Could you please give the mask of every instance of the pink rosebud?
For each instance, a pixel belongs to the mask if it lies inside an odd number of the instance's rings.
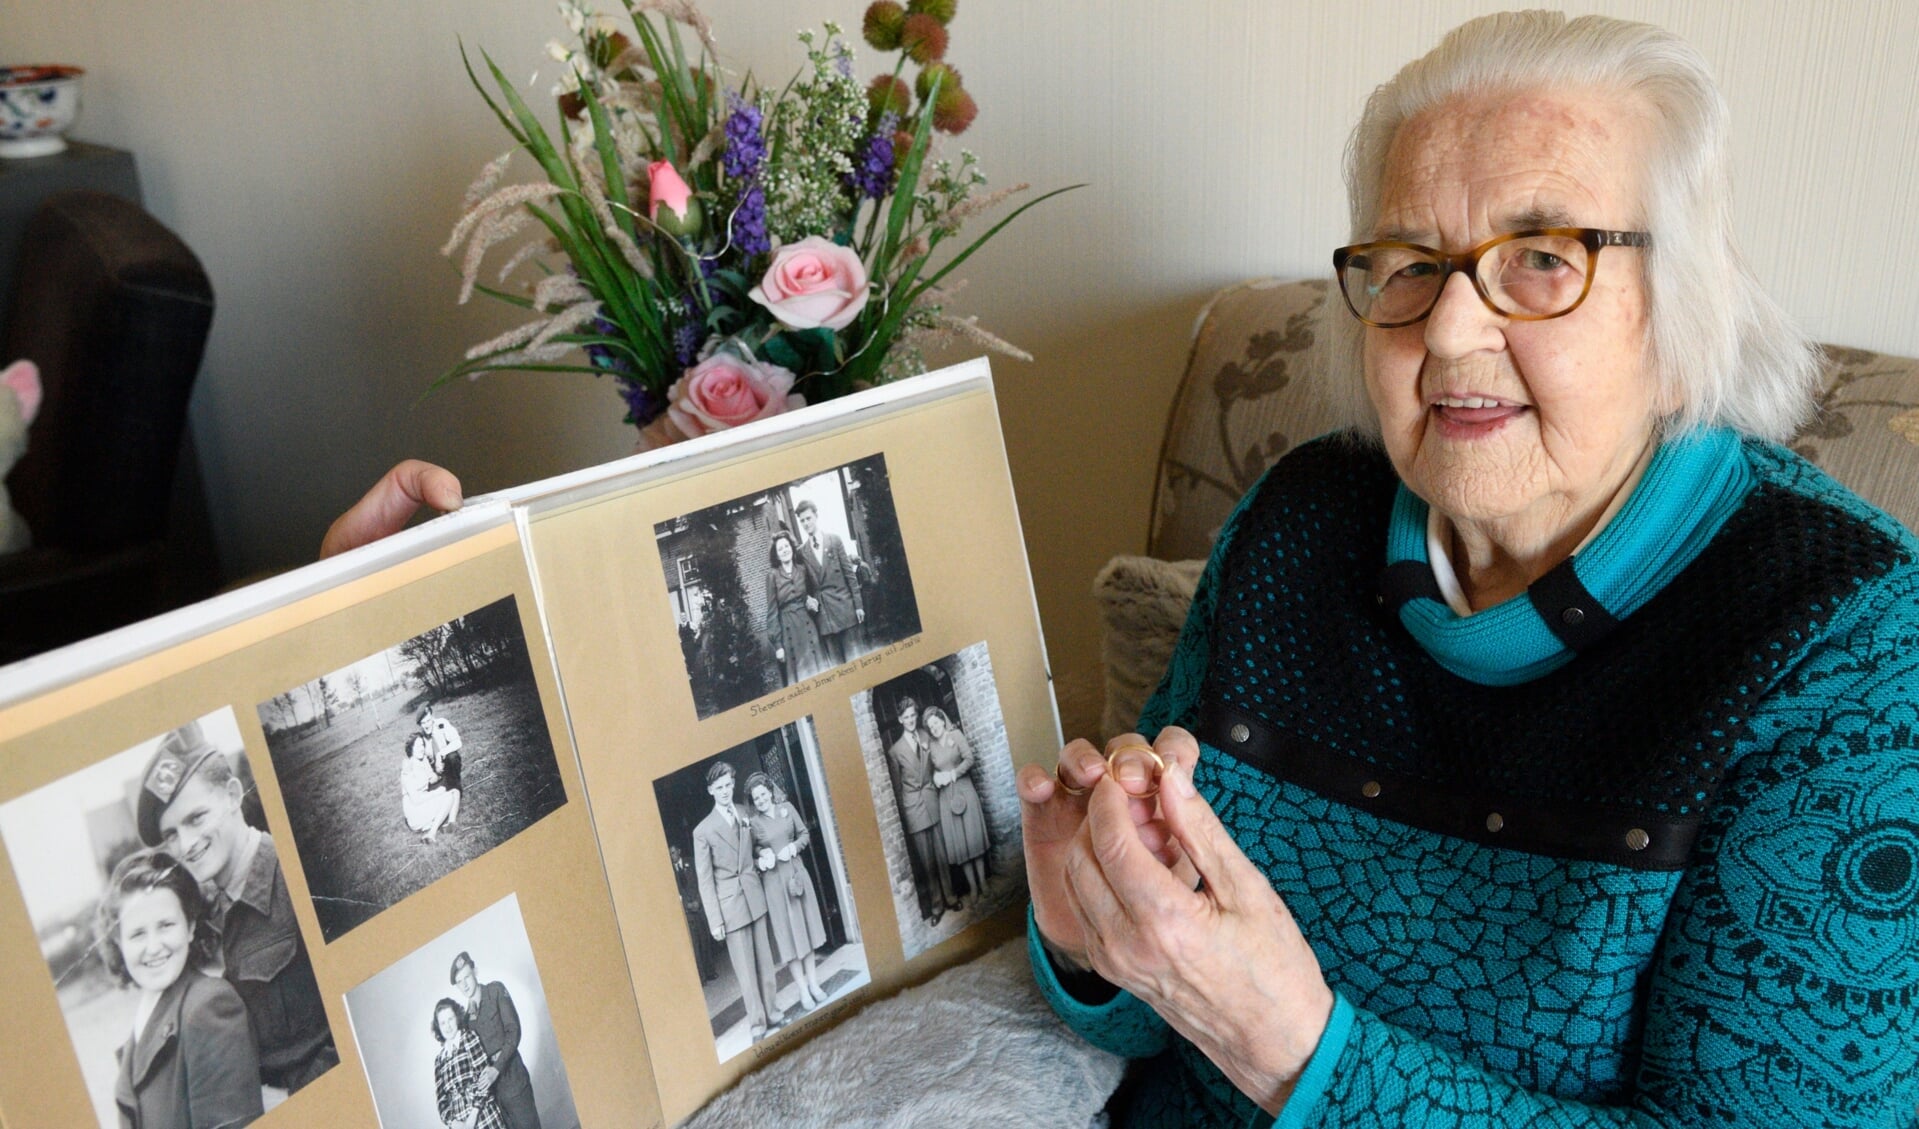
[[[691,438],[806,406],[802,395],[790,392],[796,376],[783,367],[722,351],[686,370],[668,390],[667,418],[678,431]]]
[[[857,253],[816,235],[775,250],[766,274],[747,296],[768,309],[783,326],[798,330],[822,327],[838,331],[853,322],[868,300],[868,275]]]
[[[649,217],[659,226],[676,235],[696,234],[701,219],[698,206],[689,187],[670,162],[662,160],[650,163],[648,167],[649,197]],[[662,205],[668,213],[662,216]]]

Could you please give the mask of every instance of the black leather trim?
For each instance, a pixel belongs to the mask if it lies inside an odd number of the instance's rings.
[[[1578,577],[1574,568],[1575,558],[1569,558],[1536,580],[1527,590],[1528,599],[1549,629],[1571,650],[1580,651],[1594,645],[1618,627],[1619,622],[1592,594]]]
[[[1402,560],[1388,565],[1380,571],[1378,584],[1381,605],[1394,614],[1406,603],[1415,598],[1425,598],[1444,603],[1444,595],[1428,561]]]
[[[1195,731],[1197,738],[1253,767],[1339,803],[1432,832],[1487,845],[1552,857],[1606,863],[1641,871],[1675,871],[1685,867],[1700,827],[1699,820],[1654,818],[1647,813],[1606,806],[1487,793],[1462,794],[1328,750],[1265,723],[1255,715],[1209,699],[1200,703]]]

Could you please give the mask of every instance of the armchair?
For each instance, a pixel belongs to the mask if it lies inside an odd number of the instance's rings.
[[[0,664],[150,616],[211,594],[219,580],[185,414],[213,314],[213,295],[206,273],[190,249],[135,202],[100,192],[68,191],[49,197],[29,221],[21,241],[16,285],[0,339],[0,357],[36,360],[46,388],[42,410],[30,430],[28,452],[6,480],[13,502],[34,534],[33,547],[0,558]]]

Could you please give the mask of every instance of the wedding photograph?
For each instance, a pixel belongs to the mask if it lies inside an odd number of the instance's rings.
[[[329,943],[397,902],[507,841],[567,802],[515,597],[508,596],[267,700],[256,706],[323,934]]]
[[[276,1108],[340,1061],[283,871],[280,851],[262,814],[235,713],[224,707],[127,748],[0,806],[0,827],[99,1125],[243,1125]]]
[[[655,534],[698,717],[703,719],[840,666],[874,650],[919,633],[920,618],[883,453],[658,523]]]
[[[813,721],[807,717],[658,778],[653,784],[719,1061],[723,1062],[774,1033],[828,1007],[869,982],[868,966],[838,833],[824,784],[823,766]]]
[[[852,705],[877,814],[905,955],[909,959],[1017,900],[1025,892],[1019,807],[1010,749],[986,644],[981,642],[853,695]]]
[[[451,1129],[579,1129],[579,1120],[538,968],[516,895],[510,894],[346,993],[347,1010],[381,1124],[388,1129],[421,1126]]]

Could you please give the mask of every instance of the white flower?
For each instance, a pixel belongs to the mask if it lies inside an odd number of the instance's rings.
[[[571,48],[557,40],[550,40],[546,45],[546,53],[556,61],[564,63],[568,61],[572,55]]]

